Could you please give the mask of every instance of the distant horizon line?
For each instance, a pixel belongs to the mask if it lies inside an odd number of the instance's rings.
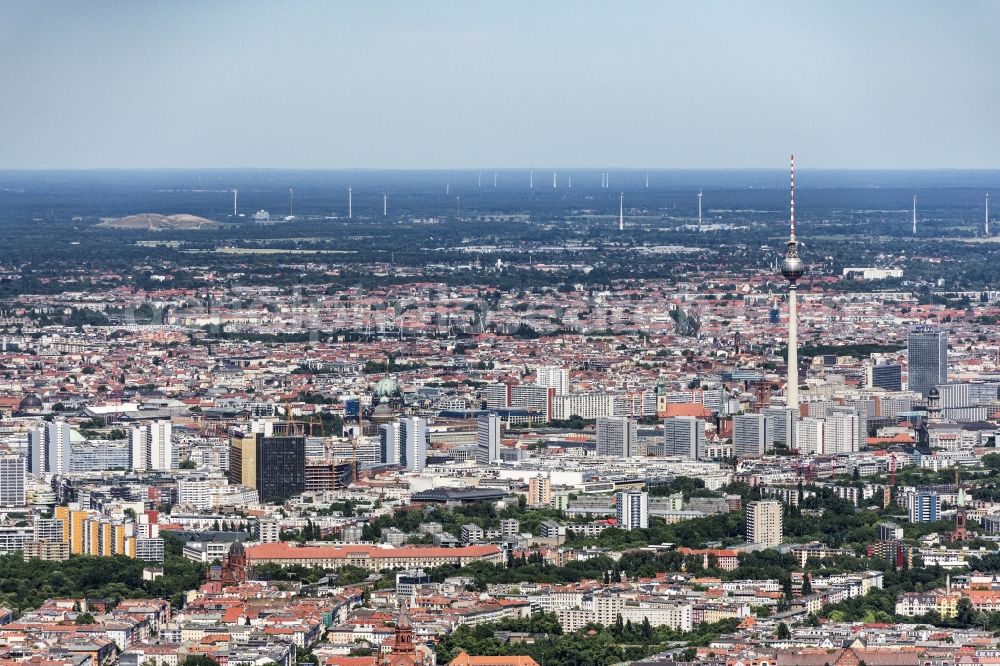
[[[170,167],[135,166],[131,167],[0,167],[0,173],[86,172],[135,171],[235,171],[339,172],[480,172],[484,173],[517,171],[521,172],[538,171],[542,177],[548,171],[585,171],[674,172],[711,171],[734,172],[762,171],[787,173],[787,167],[664,167],[620,166],[596,167],[541,166],[535,167],[337,167],[232,166],[228,167],[209,166]],[[796,171],[853,172],[985,172],[1000,171],[1000,166],[992,167],[830,167],[814,166],[810,167],[798,167]]]

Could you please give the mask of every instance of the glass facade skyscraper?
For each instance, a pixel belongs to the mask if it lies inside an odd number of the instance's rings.
[[[934,328],[921,327],[911,330],[908,336],[908,386],[910,390],[918,393],[925,398],[932,387],[946,383],[948,366],[948,335],[946,331]]]

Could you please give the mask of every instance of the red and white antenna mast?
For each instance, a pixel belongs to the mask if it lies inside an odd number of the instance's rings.
[[[795,208],[794,185],[794,155],[790,155],[790,239],[795,240]]]

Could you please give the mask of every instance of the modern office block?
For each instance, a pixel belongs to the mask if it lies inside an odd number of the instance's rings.
[[[936,328],[918,327],[909,332],[907,353],[908,361],[908,388],[926,398],[929,390],[933,387],[947,382],[948,360],[948,332]]]

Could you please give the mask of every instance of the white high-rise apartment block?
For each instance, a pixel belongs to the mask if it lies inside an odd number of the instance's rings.
[[[31,474],[35,476],[41,476],[45,474],[62,475],[70,471],[71,446],[70,425],[62,419],[58,419],[35,428],[29,432],[29,456],[28,467]]]
[[[648,528],[648,492],[626,491],[617,494],[617,527],[626,530]]]
[[[509,385],[504,383],[498,383],[496,384],[490,384],[485,387],[484,394],[486,405],[488,409],[504,409],[508,407],[510,402],[509,397],[511,389]]]
[[[637,455],[638,447],[637,420],[619,416],[599,418],[596,423],[596,455],[623,458],[631,457]]]
[[[553,419],[566,420],[575,415],[585,419],[595,419],[614,415],[614,398],[610,393],[580,393],[555,396],[552,401],[553,405]]]
[[[776,447],[783,446],[789,450],[796,449],[795,434],[795,425],[799,417],[798,411],[787,407],[768,407],[761,411],[766,417],[766,428],[765,445],[768,452],[773,451]]]
[[[734,456],[739,459],[759,457],[764,456],[767,449],[766,442],[766,417],[762,414],[738,414],[733,416],[733,434],[732,439]]]
[[[26,473],[25,458],[19,453],[2,453],[0,457],[0,507],[21,507],[26,505],[26,496],[25,477]]]
[[[827,416],[822,453],[826,455],[846,454],[859,451],[858,433],[859,429],[859,419],[858,415],[839,412],[832,412]]]
[[[541,366],[536,368],[536,385],[548,388],[556,388],[556,395],[566,394],[570,393],[569,369],[557,366]]]
[[[380,426],[380,453],[379,458],[382,463],[393,465],[400,463],[400,428],[398,423],[387,423]]]
[[[132,469],[137,470],[155,470],[168,471],[176,466],[174,460],[174,449],[172,439],[172,425],[170,421],[165,419],[152,421],[134,426],[130,429],[129,438],[129,443],[132,459]]]
[[[664,456],[680,456],[686,459],[695,460],[702,458],[704,454],[706,441],[705,434],[705,421],[689,416],[666,418],[663,422],[664,430]]]
[[[407,471],[422,471],[426,465],[426,461],[428,437],[427,423],[425,419],[417,417],[407,417],[399,421],[400,435],[400,447],[403,458],[400,462]]]
[[[129,443],[131,462],[132,470],[147,470],[149,465],[146,446],[148,437],[148,427],[144,424],[132,426],[129,430]]]
[[[781,502],[773,500],[750,502],[747,507],[746,520],[746,539],[748,543],[761,544],[767,547],[774,547],[780,545],[783,537],[783,510]]]
[[[477,442],[476,459],[478,464],[487,465],[491,463],[500,461],[501,419],[495,415],[484,415],[477,418]]]
[[[826,422],[822,419],[810,417],[804,417],[796,422],[796,441],[800,455],[814,455],[823,453],[823,447],[825,435]]]

